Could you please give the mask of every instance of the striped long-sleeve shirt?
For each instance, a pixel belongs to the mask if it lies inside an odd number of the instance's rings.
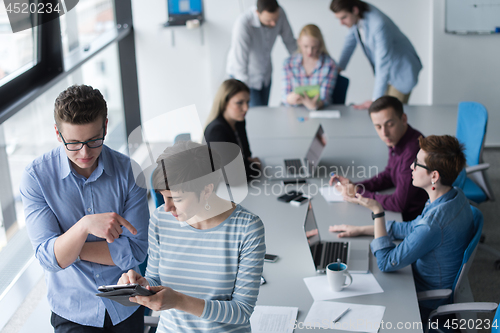
[[[162,311],[157,332],[251,332],[249,319],[252,313],[258,296],[265,252],[265,240],[263,223],[258,216],[237,205],[232,214],[218,226],[204,230],[195,229],[185,222],[179,222],[171,214],[164,211],[164,206],[160,206],[152,215],[149,228],[149,256],[146,277],[150,285],[163,285],[190,296],[205,299],[205,306],[201,318],[175,309]]]

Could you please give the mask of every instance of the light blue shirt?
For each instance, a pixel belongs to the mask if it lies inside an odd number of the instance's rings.
[[[472,211],[469,202],[462,191],[458,188],[454,188],[431,203],[428,201],[421,215],[411,222],[404,222],[386,221],[388,236],[381,237],[373,240],[371,244],[372,251],[376,257],[379,270],[387,272],[397,270],[411,264],[413,271],[417,292],[438,289],[451,289],[462,263],[464,253],[475,233],[475,229]],[[395,239],[404,239],[398,246],[391,241]]]
[[[45,277],[48,291],[47,296],[52,311],[63,318],[82,325],[102,327],[104,323],[105,310],[107,310],[114,325],[127,319],[138,307],[126,307],[110,300],[95,296],[98,286],[116,284],[122,273],[137,266],[144,261],[147,251],[147,236],[149,215],[145,188],[138,186],[135,181],[129,158],[104,145],[98,160],[98,166],[87,180],[72,169],[63,144],[33,161],[24,171],[20,188],[25,213],[27,230],[38,260],[45,271]],[[64,270],[58,265],[54,252],[54,244],[57,238],[69,229],[85,215],[104,213],[115,212],[131,223],[137,230],[137,235],[132,235],[125,227],[119,238],[108,245],[111,256],[116,266],[103,265],[86,261],[77,261]],[[86,242],[102,241],[104,240],[89,234]]]
[[[264,225],[258,216],[237,205],[231,215],[216,227],[204,230],[194,228],[185,222],[179,222],[169,213],[165,212],[163,204],[152,213],[149,232],[149,253],[146,277],[151,285],[163,285],[190,296],[206,300],[201,317],[173,309],[162,311],[158,329],[158,333],[175,332],[251,332],[249,319],[253,311],[258,296],[265,252]]]
[[[374,6],[369,4],[369,10],[363,13],[364,17],[360,20],[360,24],[364,33],[363,42],[366,50],[366,54],[371,64],[373,64],[375,73],[375,81],[372,99],[375,100],[385,94],[389,83],[399,91],[404,94],[410,93],[418,81],[418,75],[422,67],[420,60],[413,46],[409,40],[394,23],[391,19]],[[357,25],[353,25],[350,29],[346,37],[343,49],[338,64],[340,68],[345,69],[351,57],[356,46],[360,42],[357,30]]]

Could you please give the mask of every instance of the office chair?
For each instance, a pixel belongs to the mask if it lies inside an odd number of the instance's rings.
[[[461,188],[468,199],[474,203],[479,204],[488,200],[493,202],[495,199],[486,172],[490,165],[487,163],[483,163],[482,154],[486,133],[488,118],[488,113],[486,109],[482,104],[475,102],[460,102],[458,108],[456,138],[465,145],[465,151],[467,166],[465,169],[465,177],[463,171],[453,185]],[[489,252],[499,258],[500,252],[484,244],[480,244],[480,248]],[[497,270],[500,269],[500,258],[494,263]],[[484,234],[479,242],[484,243]]]
[[[494,318],[489,324],[492,333],[500,333],[500,308],[497,303],[489,302],[471,302],[467,303],[460,303],[444,305],[439,307],[430,314],[429,320],[432,322],[434,317],[447,315],[461,313],[468,313],[491,312],[496,311]],[[473,333],[477,331],[476,321],[472,326],[471,322],[465,322],[465,326],[458,322],[458,327],[462,326],[461,332]],[[424,330],[425,333],[434,332],[446,333],[450,330],[443,326],[429,328],[427,324]],[[486,325],[479,327],[486,328]],[[451,321],[447,323],[453,325]]]
[[[153,181],[153,172],[150,177],[150,194],[156,207],[157,207],[161,206],[164,202],[163,196],[159,193],[158,193],[154,190]],[[177,135],[174,139],[174,144],[181,141],[190,141],[191,137],[190,133],[182,133]]]
[[[488,200],[494,201],[494,196],[492,191],[485,171],[489,168],[490,164],[482,162],[482,154],[486,133],[488,118],[488,114],[486,109],[482,104],[475,102],[461,102],[458,107],[458,111],[456,135],[457,139],[465,146],[465,153],[467,165],[466,170],[466,177],[461,187],[464,193],[468,199],[477,204],[481,203]]]
[[[151,173],[150,182],[150,194],[152,198],[156,208],[162,205],[164,202],[163,196],[155,191],[153,185],[153,173]]]
[[[349,85],[349,79],[343,76],[339,75],[338,75],[332,95],[332,104],[345,104],[347,90]]]
[[[474,221],[475,233],[464,253],[462,264],[451,289],[441,289],[425,291],[417,293],[417,297],[419,301],[435,300],[442,299],[448,299],[448,304],[469,302],[473,302],[473,297],[468,278],[468,272],[474,258],[481,235],[483,223],[483,215],[476,207],[471,206]],[[462,317],[465,319],[470,319],[465,317],[470,316],[474,318],[475,314],[467,314],[457,313],[458,318]]]

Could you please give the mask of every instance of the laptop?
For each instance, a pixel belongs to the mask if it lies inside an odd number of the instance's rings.
[[[267,170],[272,170],[266,174],[270,173],[270,177],[274,179],[286,179],[309,178],[313,177],[315,168],[316,168],[327,143],[327,137],[323,129],[322,125],[319,125],[308,150],[304,158],[299,158],[286,159],[282,157],[264,158],[262,163]]]
[[[329,242],[321,241],[316,221],[311,203],[309,202],[304,224],[304,229],[307,241],[308,241],[311,253],[316,269],[317,273],[325,273],[327,265],[340,259],[340,261],[347,264],[349,272],[354,273],[368,273],[369,269],[369,247],[368,242],[362,240],[353,242]]]

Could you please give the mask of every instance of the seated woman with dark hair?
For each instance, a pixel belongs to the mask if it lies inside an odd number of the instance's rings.
[[[250,91],[246,84],[241,81],[234,79],[228,79],[221,84],[215,97],[211,111],[208,117],[204,135],[207,143],[216,142],[226,142],[233,143],[239,146],[241,150],[248,180],[260,176],[260,159],[252,156],[246,132],[245,116],[249,108]],[[222,163],[226,166],[229,162],[224,154]]]
[[[251,332],[249,318],[253,311],[258,296],[265,252],[264,226],[259,217],[239,205],[223,199],[215,194],[215,188],[221,180],[221,158],[207,146],[191,142],[180,142],[165,150],[157,160],[158,165],[153,173],[153,185],[163,196],[165,203],[154,211],[150,219],[148,260],[145,278],[133,270],[122,275],[119,284],[138,283],[156,292],[155,296],[134,296],[131,300],[161,313],[158,332]]]
[[[412,166],[413,185],[426,191],[429,198],[423,211],[414,221],[402,223],[393,221],[385,221],[383,207],[376,201],[357,194],[355,198],[344,197],[346,201],[357,203],[373,211],[374,225],[366,226],[335,225],[330,227],[330,232],[339,232],[338,237],[350,237],[360,235],[373,235],[375,239],[371,242],[371,249],[377,259],[379,270],[386,272],[397,270],[411,264],[413,271],[417,292],[438,289],[451,289],[462,263],[464,252],[474,236],[475,230],[472,211],[468,200],[460,189],[451,186],[465,164],[465,157],[463,153],[463,147],[454,136],[444,136],[419,137],[420,149]],[[431,310],[447,301],[424,301],[420,305],[422,320],[426,319]],[[403,240],[397,247],[391,240]]]

